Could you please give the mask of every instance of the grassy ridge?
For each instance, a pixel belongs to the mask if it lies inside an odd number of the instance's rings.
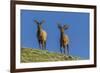
[[[27,63],[32,62],[47,62],[51,61],[49,62],[54,61],[60,61],[73,60],[79,60],[79,57],[67,56],[63,54],[55,53],[49,52],[46,50],[33,49],[29,48],[22,48],[21,51],[21,62]]]

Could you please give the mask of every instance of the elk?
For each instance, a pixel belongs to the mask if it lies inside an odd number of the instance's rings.
[[[60,44],[60,51],[62,54],[62,47],[64,49],[63,53],[66,54],[66,48],[67,50],[67,55],[69,55],[69,39],[67,35],[65,34],[65,30],[66,30],[70,27],[68,25],[60,26],[62,25],[58,24],[58,28],[60,29],[60,42],[59,40]]]
[[[39,48],[43,50],[46,50],[46,45],[47,35],[46,31],[42,29],[42,24],[46,21],[43,20],[40,22],[36,20],[33,21],[37,24],[37,39],[39,44]]]

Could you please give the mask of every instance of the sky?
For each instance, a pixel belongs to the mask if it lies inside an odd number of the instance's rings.
[[[57,23],[59,23],[63,26],[65,24],[69,25],[69,29],[67,30],[65,30],[65,34],[68,35],[70,41],[69,44],[69,51],[70,55],[77,56],[78,56],[85,59],[89,59],[89,13],[77,12],[64,12],[58,11],[60,12],[52,11],[44,11],[28,10],[21,10],[21,47],[23,48],[27,47],[28,48],[35,48],[39,49],[39,46],[36,35],[37,30],[37,26],[34,21],[35,19],[39,21],[45,20],[45,22],[42,26],[43,28],[47,33],[47,47],[48,51],[53,52],[61,53],[60,52],[60,46],[59,44],[60,32],[58,28]]]

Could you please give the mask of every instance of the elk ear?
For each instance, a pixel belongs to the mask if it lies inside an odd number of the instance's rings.
[[[40,23],[36,20],[33,21],[37,24],[38,24]]]
[[[59,24],[58,23],[58,28],[61,29],[63,27]]]
[[[45,20],[43,20],[39,23],[41,24],[45,23]]]
[[[63,27],[66,31],[69,27],[69,25],[64,25]]]

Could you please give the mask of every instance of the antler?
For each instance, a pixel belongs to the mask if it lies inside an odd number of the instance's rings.
[[[44,20],[43,20],[39,23],[42,24],[46,21]]]
[[[63,27],[64,29],[68,29],[69,27],[69,25],[64,25]]]
[[[36,20],[33,21],[37,24],[38,24],[40,23]]]
[[[62,27],[58,22],[58,28],[61,29]]]

